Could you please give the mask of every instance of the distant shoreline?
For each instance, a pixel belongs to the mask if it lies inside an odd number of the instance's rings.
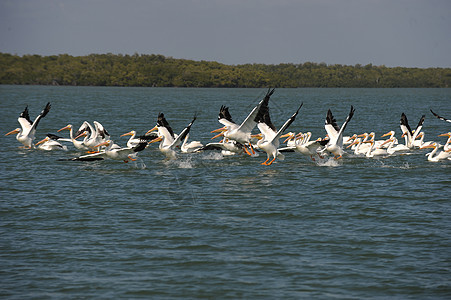
[[[191,87],[214,88],[260,88],[265,87],[292,88],[451,88],[451,68],[420,68],[390,67],[357,64],[353,66],[345,65],[328,65],[324,63],[307,62],[298,64],[287,63],[275,65],[257,64],[227,65],[216,62],[179,59],[154,54],[150,55],[93,54],[85,56],[72,56],[65,54],[49,56],[31,55],[19,56],[0,52],[0,84],[27,85],[97,86],[140,87]]]

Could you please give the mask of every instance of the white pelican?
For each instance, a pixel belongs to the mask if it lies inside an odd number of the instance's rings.
[[[98,148],[104,146],[106,147],[103,152],[102,155],[111,159],[116,160],[123,160],[126,164],[129,160],[133,161],[137,161],[137,153],[144,150],[149,142],[145,139],[141,140],[138,144],[132,147],[128,147],[122,148],[115,144],[109,139],[103,142],[95,147]]]
[[[240,143],[247,154],[251,155],[255,153],[250,143],[251,137],[251,132],[257,124],[255,119],[260,108],[264,102],[268,103],[271,95],[272,95],[275,89],[268,89],[268,91],[263,99],[255,106],[251,112],[246,118],[241,125],[234,123],[229,112],[228,111],[228,107],[222,106],[221,107],[218,117],[218,121],[225,126],[225,127],[212,131],[213,132],[221,131],[222,132],[212,138],[213,139],[217,137],[222,136]],[[252,153],[247,150],[246,145],[249,145]]]
[[[388,145],[386,148],[387,153],[391,155],[396,153],[397,152],[406,152],[411,150],[410,148],[403,144],[399,144],[397,139],[396,137],[392,137],[384,142],[382,146]]]
[[[4,135],[17,134],[16,139],[24,145],[24,148],[30,148],[34,147],[32,143],[35,138],[35,132],[40,120],[46,116],[49,111],[51,107],[50,102],[48,102],[44,109],[41,112],[35,119],[34,122],[31,121],[28,110],[28,105],[24,110],[19,116],[18,121],[20,124],[22,126]]]
[[[303,103],[299,107],[295,113],[281,126],[278,132],[272,123],[270,119],[268,101],[265,101],[261,106],[255,119],[257,122],[257,126],[263,135],[262,139],[257,142],[257,147],[267,153],[267,159],[261,165],[271,165],[279,155],[284,156],[278,150],[280,143],[280,137],[283,133],[294,121]],[[272,155],[273,159],[269,161]]]
[[[184,139],[189,132],[192,125],[196,119],[196,116],[194,116],[193,120],[188,124],[176,138],[174,132],[165,118],[163,113],[160,113],[158,116],[156,128],[158,129],[159,137],[155,139],[153,139],[150,143],[161,141],[159,147],[160,151],[166,155],[166,157],[171,159],[176,158],[176,153],[174,148],[180,145],[182,140]],[[152,131],[153,129],[149,130]]]
[[[154,139],[157,138],[158,138],[158,134],[151,132],[144,134],[146,135],[136,136],[136,134],[137,134],[135,130],[130,131],[130,132],[120,135],[120,137],[129,136],[131,136],[127,142],[127,147],[131,148],[138,145],[138,144],[142,142],[142,140],[146,140],[149,142]]]
[[[187,133],[180,147],[181,152],[184,153],[188,153],[197,152],[195,151],[203,147],[203,144],[199,141],[195,141],[187,142],[189,138],[189,133]]]
[[[333,154],[335,159],[341,158],[343,153],[343,133],[347,125],[353,117],[355,110],[352,105],[350,111],[345,121],[340,128],[337,125],[335,118],[334,118],[330,109],[328,111],[325,122],[325,129],[330,139],[328,143],[323,151],[327,151]]]
[[[449,119],[447,119],[438,115],[431,110],[433,109],[430,109],[431,113],[439,119],[444,121],[449,122],[451,123],[451,120]]]
[[[40,150],[47,150],[45,151],[59,150],[68,151],[67,146],[61,144],[58,140],[61,140],[62,138],[53,134],[47,134],[46,138],[45,138],[34,145]]]
[[[402,113],[400,121],[400,127],[403,133],[403,137],[405,137],[405,142],[406,146],[410,148],[414,148],[414,141],[420,132],[424,123],[425,115],[422,116],[415,130],[413,132],[411,129],[408,122],[406,115]]]
[[[58,132],[65,130],[69,130],[70,136],[70,140],[73,144],[76,149],[83,151],[85,151],[91,149],[84,144],[84,139],[83,141],[79,141],[74,138],[73,133],[73,125],[69,124],[68,125],[62,128],[57,131]],[[80,134],[79,137],[81,136]]]
[[[365,142],[370,144],[370,148],[369,148],[364,156],[372,158],[371,157],[383,155],[387,155],[388,153],[387,149],[378,148],[374,148],[375,146],[375,142],[374,140],[370,140]]]
[[[439,145],[436,143],[432,143],[434,144],[424,146],[419,149],[433,148],[434,150],[431,152],[426,154],[428,157],[428,161],[436,162],[447,159],[450,157],[451,157],[451,149],[449,149],[444,151],[440,151],[437,155],[435,155],[438,149],[439,149]]]

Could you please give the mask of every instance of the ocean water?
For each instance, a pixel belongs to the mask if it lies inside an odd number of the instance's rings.
[[[27,104],[33,119],[49,101],[52,105],[51,111],[39,124],[36,142],[70,123],[77,128],[84,121],[100,121],[117,144],[125,145],[127,139],[118,136],[131,130],[142,134],[155,126],[158,113],[163,112],[175,132],[180,132],[197,112],[198,117],[191,130],[190,139],[208,143],[213,135],[210,131],[221,126],[216,119],[220,106],[227,105],[234,120],[240,123],[265,93],[266,89],[208,89],[0,86],[0,172],[0,297],[4,299],[90,298],[217,299],[451,299],[451,161],[429,162],[425,155],[429,150],[416,150],[410,155],[399,155],[374,159],[347,154],[340,160],[313,161],[297,153],[287,153],[284,161],[277,160],[271,167],[260,165],[267,157],[223,156],[217,152],[178,155],[177,160],[167,161],[154,144],[139,154],[139,161],[127,163],[109,160],[92,162],[64,161],[81,154],[69,145],[69,151],[24,150],[13,136],[3,136],[18,126],[17,118]],[[303,101],[301,112],[289,131],[311,131],[314,138],[325,136],[324,121],[327,109],[331,109],[339,124],[343,122],[352,104],[357,109],[345,135],[375,131],[377,138],[392,129],[400,139],[399,119],[403,111],[414,128],[422,114],[427,115],[424,125],[425,139],[444,143],[446,138],[436,136],[451,130],[450,124],[434,118],[428,109],[450,118],[451,89],[276,89],[270,103],[272,122],[279,128]]]

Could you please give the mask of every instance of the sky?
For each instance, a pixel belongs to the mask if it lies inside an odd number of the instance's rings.
[[[424,68],[435,67],[451,67],[451,0],[445,0],[0,0],[0,52],[21,55],[29,54],[50,55],[65,54],[80,56],[96,53],[130,54],[159,54],[170,57],[196,60],[215,61],[230,65],[253,63],[273,64],[310,62],[349,65],[362,64]]]

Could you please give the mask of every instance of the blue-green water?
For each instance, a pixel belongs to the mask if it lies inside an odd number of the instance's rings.
[[[207,143],[212,135],[210,131],[221,126],[216,120],[220,105],[228,105],[234,120],[241,121],[267,90],[261,89],[203,89],[0,86],[0,128],[2,133],[0,152],[0,297],[12,299],[49,298],[120,298],[191,299],[195,298],[296,299],[326,298],[355,299],[377,298],[418,299],[451,299],[451,220],[450,215],[451,161],[432,163],[425,158],[426,150],[417,150],[414,154],[375,159],[347,155],[338,162],[319,165],[297,153],[287,153],[285,161],[278,161],[269,167],[260,165],[267,157],[224,157],[217,153],[186,154],[173,161],[166,161],[156,145],[140,153],[140,161],[127,164],[115,161],[77,162],[58,160],[77,156],[78,151],[50,152],[20,149],[16,138],[2,135],[18,126],[17,117],[27,104],[33,119],[50,100],[53,109],[39,125],[36,141],[70,123],[78,128],[84,120],[102,122],[117,143],[125,145],[126,139],[118,136],[133,129],[143,133],[154,126],[159,112],[164,112],[175,132],[181,131],[197,111],[198,118],[191,131],[191,139]],[[447,141],[436,135],[450,131],[450,124],[432,117],[429,108],[450,118],[451,89],[276,89],[270,103],[273,124],[280,126],[303,101],[304,105],[290,131],[312,131],[314,137],[324,136],[324,118],[329,107],[341,125],[352,103],[357,112],[346,130],[347,134],[375,131],[378,137],[392,129],[400,139],[399,118],[404,111],[414,128],[422,114],[426,114],[424,129],[426,140]]]

